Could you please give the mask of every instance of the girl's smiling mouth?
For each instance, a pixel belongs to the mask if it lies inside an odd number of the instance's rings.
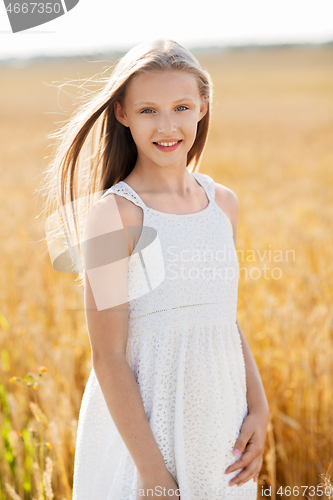
[[[159,150],[164,151],[172,151],[176,149],[182,141],[180,140],[178,141],[159,141],[158,143],[156,142],[153,143]]]

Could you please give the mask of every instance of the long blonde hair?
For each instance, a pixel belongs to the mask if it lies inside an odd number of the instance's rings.
[[[207,113],[198,123],[196,138],[187,156],[187,168],[190,172],[197,171],[206,142],[209,128],[213,86],[209,73],[202,69],[197,59],[184,47],[175,41],[167,39],[159,39],[138,44],[117,61],[110,76],[98,92],[86,94],[84,101],[60,129],[53,133],[49,137],[58,139],[53,158],[43,180],[44,197],[43,212],[49,252],[52,247],[58,249],[55,254],[59,253],[59,242],[65,235],[72,263],[77,262],[73,267],[65,267],[64,260],[53,267],[64,272],[84,272],[84,261],[81,245],[84,235],[86,218],[92,204],[100,198],[101,193],[128,176],[133,169],[137,159],[137,149],[129,128],[122,125],[116,118],[114,112],[114,103],[117,101],[123,106],[127,86],[131,80],[140,74],[154,70],[176,70],[191,73],[195,77],[201,99],[207,101],[208,105]],[[80,285],[84,283],[80,274]],[[68,206],[71,213],[67,214]]]

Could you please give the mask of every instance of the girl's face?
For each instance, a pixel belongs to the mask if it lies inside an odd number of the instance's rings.
[[[194,143],[197,131],[197,124],[207,112],[207,103],[201,100],[195,78],[192,74],[173,70],[169,71],[152,71],[148,73],[141,74],[133,79],[128,85],[123,109],[117,101],[114,108],[116,118],[125,126],[129,127],[138,151],[138,157],[137,164],[145,165],[172,166],[186,167],[187,154]],[[163,143],[172,144],[167,146],[156,144]]]

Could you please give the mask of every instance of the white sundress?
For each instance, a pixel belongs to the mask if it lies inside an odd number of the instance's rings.
[[[191,174],[205,190],[209,203],[202,211],[191,214],[167,214],[147,207],[135,191],[122,180],[104,192],[103,196],[113,193],[124,197],[143,209],[143,228],[137,246],[129,259],[128,276],[129,317],[126,356],[139,387],[147,418],[156,441],[163,455],[166,466],[179,486],[181,500],[219,500],[227,497],[237,499],[257,499],[257,483],[252,479],[241,486],[227,484],[242,468],[225,475],[225,469],[240,458],[233,455],[232,451],[248,409],[246,394],[246,374],[241,339],[236,323],[239,269],[231,222],[215,201],[215,182],[208,175],[196,172]],[[85,389],[80,410],[74,464],[73,500],[135,500],[139,499],[137,488],[138,476],[136,466],[111,417],[93,367]]]

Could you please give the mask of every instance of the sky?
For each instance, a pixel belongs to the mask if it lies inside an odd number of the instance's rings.
[[[251,43],[263,44],[278,43],[319,43],[333,40],[333,0],[200,0],[172,0],[162,3],[156,0],[126,0],[122,2],[118,0],[80,0],[78,4],[64,15],[42,25],[17,33],[12,33],[4,2],[0,1],[0,59],[15,57],[26,58],[41,55],[85,55],[115,50],[126,51],[137,43],[156,38],[170,38],[183,44],[188,48],[214,46],[239,45]]]

